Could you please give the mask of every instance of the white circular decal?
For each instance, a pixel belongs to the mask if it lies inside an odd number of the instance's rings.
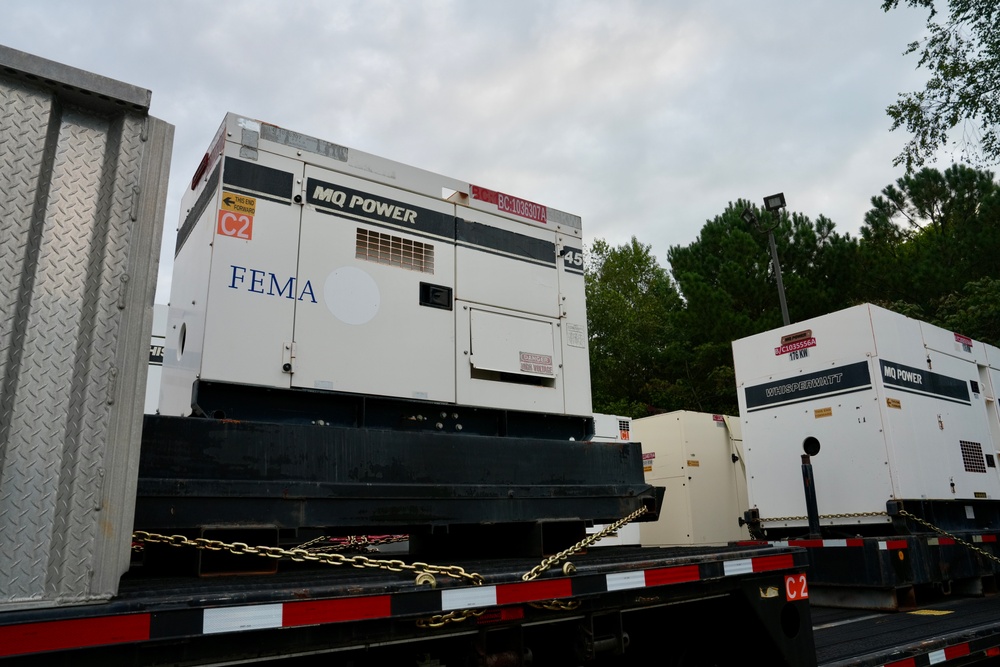
[[[350,325],[362,325],[374,318],[380,308],[380,291],[374,279],[364,271],[355,267],[342,267],[332,272],[327,278],[324,285],[324,300],[329,310],[339,320]]]

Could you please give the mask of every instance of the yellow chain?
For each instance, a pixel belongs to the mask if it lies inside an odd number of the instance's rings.
[[[408,535],[394,535],[373,540],[366,536],[348,536],[345,542],[337,544],[323,544],[331,538],[327,536],[322,536],[309,541],[298,546],[297,549],[306,549],[313,553],[358,550],[364,550],[377,551],[378,546],[406,541],[410,539]]]
[[[212,551],[226,551],[239,555],[253,555],[278,559],[286,557],[296,562],[317,562],[330,565],[348,565],[361,569],[367,568],[388,570],[394,572],[406,572],[440,574],[461,580],[468,581],[477,586],[485,582],[481,574],[468,572],[460,566],[440,566],[419,562],[409,563],[396,559],[386,560],[369,558],[363,555],[347,556],[337,553],[314,552],[300,548],[290,549],[274,546],[260,546],[254,547],[242,542],[227,543],[217,540],[211,540],[204,538],[190,539],[182,535],[164,535],[142,531],[134,531],[132,540],[145,543],[162,543],[177,547],[190,547]]]
[[[522,576],[522,581],[530,581],[536,578],[542,573],[556,564],[578,552],[602,538],[615,532],[633,520],[645,514],[649,510],[644,506],[625,517],[607,526],[599,532],[589,536],[565,550],[545,559]]]
[[[865,512],[851,513],[829,514],[819,515],[819,519],[840,518],[856,518],[882,516],[889,516],[884,510],[879,512]],[[783,521],[808,520],[809,516],[788,516],[784,517],[778,517],[758,518],[755,522],[772,522]]]
[[[426,619],[420,619],[415,623],[418,627],[426,629],[443,627],[450,623],[466,621],[469,618],[482,616],[485,611],[479,610],[463,610],[449,612],[445,614],[436,615]]]
[[[924,526],[941,535],[945,536],[995,562],[1000,563],[1000,558],[964,540],[905,510],[899,509],[898,515],[912,520]],[[877,516],[889,516],[887,512],[867,512],[861,513],[821,515],[820,518],[847,518]],[[758,521],[776,521],[803,520],[809,517],[779,517],[763,519]]]
[[[955,542],[964,546],[978,553],[995,562],[1000,563],[1000,559],[980,548],[956,536],[905,510],[900,509],[897,514],[911,519],[918,523],[923,525],[940,534],[954,540]]]

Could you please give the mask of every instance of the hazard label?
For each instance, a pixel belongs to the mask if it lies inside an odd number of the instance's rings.
[[[551,355],[535,354],[521,351],[520,354],[520,368],[522,372],[529,372],[549,375],[553,375],[553,361]]]
[[[256,198],[223,191],[222,204],[222,209],[251,216],[255,215],[256,209]]]

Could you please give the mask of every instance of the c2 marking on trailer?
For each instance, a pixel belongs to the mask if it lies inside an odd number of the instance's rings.
[[[224,210],[219,211],[217,230],[217,235],[226,236],[247,240],[252,240],[253,219],[253,215],[240,214]]]
[[[798,574],[794,575],[785,575],[785,582],[786,601],[791,601],[809,599],[808,586],[805,574]]]

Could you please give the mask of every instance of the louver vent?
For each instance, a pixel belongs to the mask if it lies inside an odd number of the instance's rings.
[[[361,228],[357,228],[356,258],[379,263],[427,273],[434,274],[434,249],[433,245],[410,240]]]
[[[986,466],[981,444],[979,443],[967,441],[960,441],[962,455],[964,467],[967,472],[986,473]]]

